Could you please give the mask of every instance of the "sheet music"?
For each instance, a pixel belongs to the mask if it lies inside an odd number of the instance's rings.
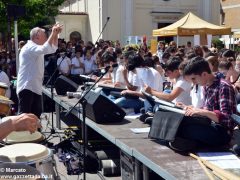
[[[232,153],[230,152],[205,152],[203,153],[198,153],[199,157],[208,161],[221,168],[226,169],[240,169],[240,161],[238,157]]]
[[[145,127],[147,128],[130,128],[132,132],[137,133],[135,134],[144,133],[149,133],[150,131],[150,127]]]

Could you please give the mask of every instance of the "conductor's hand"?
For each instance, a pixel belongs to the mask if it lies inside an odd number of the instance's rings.
[[[36,131],[37,129],[41,127],[41,126],[38,120],[37,116],[36,116],[33,114],[27,114],[25,113],[20,115],[14,116],[11,117],[14,129],[14,131],[30,131],[30,133],[32,133]]]
[[[61,33],[63,25],[61,25],[58,23],[54,25],[53,24],[52,31],[53,34],[57,34]]]

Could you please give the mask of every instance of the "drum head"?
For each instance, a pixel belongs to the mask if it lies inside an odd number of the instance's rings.
[[[5,142],[9,144],[22,143],[27,143],[27,142],[31,143],[35,142],[39,142],[43,140],[43,135],[39,132],[37,132],[37,131],[31,134],[29,131],[25,131],[17,132],[15,131],[11,133],[4,139]]]
[[[20,144],[16,144],[7,146],[0,148],[0,156],[4,157],[8,157],[8,159],[12,162],[27,162],[39,160],[45,158],[43,157],[47,157],[49,155],[49,151],[47,147],[44,146],[39,144],[29,143],[18,143]]]

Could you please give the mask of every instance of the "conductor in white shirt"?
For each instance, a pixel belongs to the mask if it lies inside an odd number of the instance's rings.
[[[44,55],[53,53],[57,50],[58,36],[62,29],[62,25],[56,24],[52,28],[51,34],[48,39],[45,30],[38,27],[33,28],[30,32],[30,39],[27,43],[22,49],[19,55],[19,69],[17,79],[17,92],[19,104],[19,114],[26,113],[32,113],[39,117],[40,117],[42,110],[41,98],[42,94],[42,85],[44,73]]]

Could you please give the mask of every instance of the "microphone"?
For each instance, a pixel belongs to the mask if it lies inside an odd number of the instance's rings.
[[[107,17],[107,21],[111,20],[110,19],[110,17]]]
[[[107,73],[111,67],[113,68],[118,67],[118,65],[116,62],[115,64],[109,65],[108,65],[105,67],[99,69],[102,74]]]
[[[66,93],[68,98],[75,98],[80,99],[82,95],[82,92],[68,92]]]

